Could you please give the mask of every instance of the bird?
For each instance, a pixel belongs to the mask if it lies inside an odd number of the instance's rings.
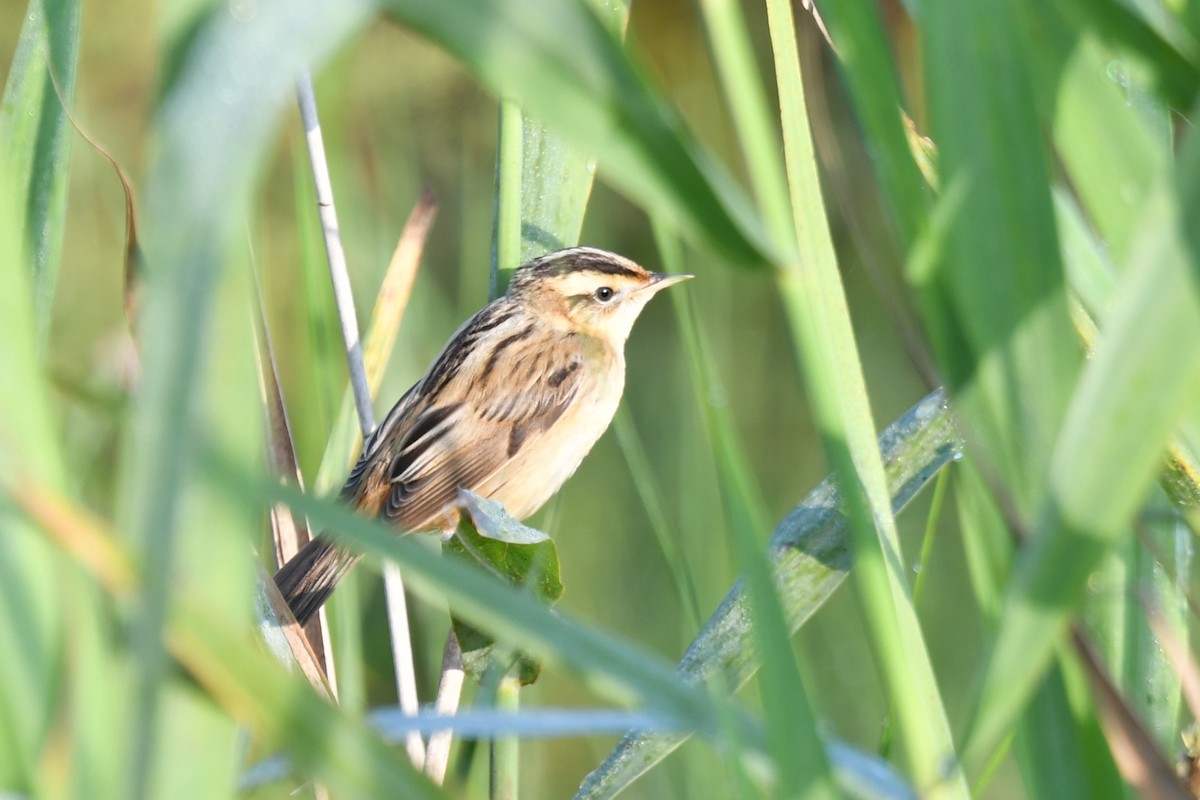
[[[430,532],[453,533],[460,519],[459,490],[500,502],[511,517],[522,520],[534,514],[568,479],[609,426],[623,394],[625,379],[625,344],[644,305],[659,291],[694,276],[653,272],[620,255],[593,247],[576,247],[546,254],[515,269],[506,293],[477,312],[456,331],[422,377],[398,401],[368,438],[340,493],[340,499],[360,513],[386,521],[403,533]],[[298,623],[307,624],[360,556],[322,534],[309,541],[277,573],[274,580]]]

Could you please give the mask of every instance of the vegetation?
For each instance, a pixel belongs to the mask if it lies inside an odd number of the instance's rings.
[[[1174,764],[1195,714],[1192,594],[1200,398],[1200,150],[1188,123],[1200,89],[1200,18],[1193,3],[1120,0],[991,3],[823,1],[817,16],[784,0],[590,4],[584,0],[305,0],[159,5],[120,3],[102,15],[72,0],[0,8],[0,64],[7,65],[0,135],[0,791],[33,797],[217,797],[570,796],[689,797],[1189,797]],[[526,257],[581,240],[697,279],[648,309],[630,342],[628,391],[616,425],[533,527],[551,533],[557,555],[514,558],[527,576],[566,590],[552,613],[534,593],[348,512],[329,499],[357,445],[338,317],[330,290],[294,84],[311,68],[378,413],[409,386],[453,330]],[[433,702],[450,615],[495,639],[493,665],[519,651],[542,663],[538,681],[517,691],[493,666],[468,688],[448,777],[437,787],[405,755],[378,564],[397,561],[409,586],[419,696]],[[330,603],[336,705],[264,643],[260,595],[283,510],[312,529],[332,531],[371,556]],[[403,221],[428,189],[438,205],[410,302],[385,273]],[[292,437],[282,437],[275,373]],[[293,450],[303,493],[280,454]]]

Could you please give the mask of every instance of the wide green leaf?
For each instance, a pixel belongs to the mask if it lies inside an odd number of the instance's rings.
[[[397,19],[444,47],[502,96],[517,101],[523,112],[550,126],[585,152],[603,153],[602,176],[646,207],[665,214],[691,234],[743,264],[778,261],[784,247],[768,237],[724,171],[653,88],[621,46],[615,34],[584,0],[532,0],[525,2],[447,0],[393,0],[386,5]]]
[[[8,188],[19,200],[17,223],[25,249],[21,255],[30,268],[39,346],[44,349],[50,323],[50,312],[55,292],[64,231],[71,136],[70,124],[63,103],[70,104],[74,93],[79,40],[81,3],[77,0],[29,0],[16,52],[0,102],[0,158],[5,158],[12,185]]]

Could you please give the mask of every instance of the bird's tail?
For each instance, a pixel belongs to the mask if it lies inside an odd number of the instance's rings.
[[[361,557],[334,544],[324,537],[318,536],[310,541],[276,573],[274,580],[298,623],[303,626],[314,616],[341,580]]]

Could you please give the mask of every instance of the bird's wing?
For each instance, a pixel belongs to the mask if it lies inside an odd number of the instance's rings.
[[[342,487],[340,496],[343,501],[353,503],[356,496],[360,494],[364,477],[368,472],[368,468],[374,461],[377,453],[386,441],[388,433],[398,421],[406,418],[411,412],[413,406],[419,401],[421,384],[419,383],[409,389],[396,403],[385,418],[365,440],[360,455]]]
[[[416,414],[397,442],[387,473],[391,490],[381,511],[382,515],[413,531],[437,523],[446,510],[456,503],[459,488],[475,489],[513,463],[515,456],[533,446],[555,425],[581,389],[583,356],[578,354],[560,360],[560,365],[518,364],[506,374],[457,391],[446,392],[447,402],[434,404]],[[463,370],[477,378],[484,372],[480,369]]]

